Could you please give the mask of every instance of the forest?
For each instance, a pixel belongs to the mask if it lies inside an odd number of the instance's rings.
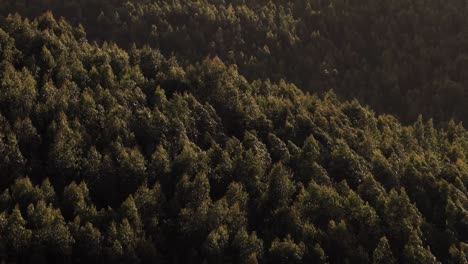
[[[213,0],[191,1],[122,0],[81,1],[35,0],[0,1],[0,263],[203,263],[284,264],[289,263],[468,264],[468,132],[462,124],[468,120],[467,103],[468,53],[462,40],[467,28],[465,1],[412,0],[378,1],[363,0],[233,1]]]
[[[332,88],[341,100],[358,100],[380,114],[394,114],[406,125],[413,123],[421,113],[426,118],[433,118],[435,125],[447,125],[451,118],[468,123],[468,113],[466,107],[468,94],[468,2],[463,0],[254,0],[92,0],[1,0],[0,15],[6,16],[17,12],[32,19],[50,9],[58,17],[63,16],[75,26],[82,26],[86,29],[90,40],[99,42],[112,41],[124,48],[129,48],[135,43],[139,48],[148,45],[157,49],[167,57],[175,56],[183,67],[197,63],[208,57],[218,56],[226,64],[236,64],[240,73],[250,81],[270,79],[273,83],[284,80],[310,92],[326,92]]]

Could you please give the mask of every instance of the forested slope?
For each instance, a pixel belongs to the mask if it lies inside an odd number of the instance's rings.
[[[33,21],[12,15],[2,21],[0,28],[0,212],[0,255],[16,263],[401,263],[466,263],[468,228],[467,196],[468,176],[468,134],[462,125],[452,121],[442,128],[435,128],[431,120],[420,118],[413,125],[404,126],[392,115],[377,115],[356,101],[342,102],[331,91],[322,97],[311,95],[284,81],[248,81],[233,67],[216,57],[188,66],[180,66],[174,57],[165,57],[158,50],[147,47],[125,51],[114,44],[89,43],[82,28],[73,28],[64,19],[57,20],[49,13]]]
[[[268,78],[275,82],[284,79],[299,86],[302,90],[318,92],[333,88],[339,97],[350,99],[356,98],[380,113],[393,113],[407,124],[413,122],[421,114],[434,118],[436,124],[447,124],[451,118],[468,123],[468,112],[466,106],[468,99],[468,8],[466,0],[387,0],[383,1],[367,0],[299,0],[295,1],[271,0],[246,1],[242,0],[176,0],[172,1],[158,0],[74,0],[70,1],[56,0],[4,0],[0,5],[0,15],[18,12],[32,18],[50,9],[57,15],[65,17],[76,25],[82,23],[92,40],[112,40],[124,47],[130,47],[134,42],[141,46],[147,44],[159,49],[166,56],[175,55],[183,65],[193,64],[209,56],[218,56],[225,62],[238,65],[240,71],[249,81]]]

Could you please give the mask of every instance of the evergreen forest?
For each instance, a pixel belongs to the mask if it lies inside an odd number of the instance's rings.
[[[459,0],[190,0],[36,0],[1,0],[0,5],[0,263],[171,263],[284,264],[289,263],[468,264],[468,132],[464,127],[468,119],[468,2]]]

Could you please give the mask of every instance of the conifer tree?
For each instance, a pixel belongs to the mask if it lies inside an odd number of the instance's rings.
[[[376,264],[395,264],[396,260],[393,255],[388,241],[386,237],[382,237],[379,242],[373,253],[373,263]]]

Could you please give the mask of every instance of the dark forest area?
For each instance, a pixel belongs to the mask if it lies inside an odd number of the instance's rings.
[[[219,56],[226,64],[237,64],[240,73],[250,81],[259,79],[277,82],[282,79],[310,92],[322,92],[333,89],[340,98],[351,100],[355,98],[379,113],[388,113],[396,115],[406,124],[410,124],[421,114],[427,118],[433,118],[436,125],[448,123],[451,118],[467,123],[468,77],[468,2],[464,0],[304,0],[291,1],[281,0],[203,0],[199,1],[185,0],[98,0],[65,1],[61,0],[4,0],[2,15],[18,13],[33,18],[50,9],[58,17],[63,16],[75,26],[82,25],[86,29],[90,40],[114,42],[127,49],[136,44],[139,48],[148,45],[157,49],[166,57],[175,56],[184,67],[196,63],[208,57]]]
[[[468,70],[468,24],[466,1],[406,0],[219,1],[92,0],[70,1],[48,0],[0,0],[0,263],[242,263],[246,264],[327,263],[349,263],[468,264],[468,132],[461,123],[468,121],[467,100]]]

